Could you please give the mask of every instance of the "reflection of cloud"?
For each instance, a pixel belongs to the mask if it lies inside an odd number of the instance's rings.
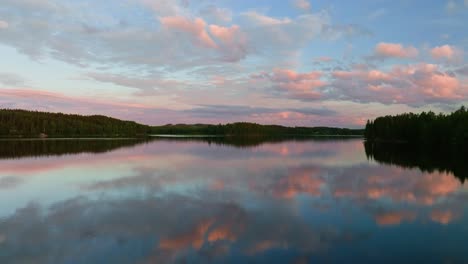
[[[454,220],[457,216],[457,214],[450,210],[436,210],[432,211],[430,216],[433,221],[446,225],[447,224]]]
[[[0,177],[0,190],[3,189],[8,189],[16,187],[16,186],[22,182],[22,179],[21,179],[17,177],[12,176],[9,176],[5,177]]]
[[[416,218],[416,214],[412,212],[385,212],[381,213],[378,213],[375,217],[376,223],[383,226],[388,225],[397,225],[401,223],[401,222],[405,220],[412,221]]]
[[[161,249],[172,250],[179,250],[191,246],[196,249],[200,249],[203,244],[205,234],[210,226],[211,226],[214,220],[204,220],[195,227],[194,229],[187,233],[176,236],[177,237],[161,239],[159,246]]]
[[[337,197],[349,197],[375,200],[383,198],[389,198],[395,202],[405,202],[428,205],[434,204],[439,199],[445,197],[455,192],[461,188],[461,183],[451,174],[436,172],[430,174],[421,172],[417,170],[406,170],[391,166],[380,166],[378,167],[358,167],[347,170],[346,175],[342,175],[335,182],[331,183],[332,193]]]
[[[325,183],[323,179],[317,177],[319,171],[312,169],[297,169],[299,170],[294,170],[289,174],[278,181],[275,185],[273,191],[275,196],[286,198],[292,198],[299,194],[306,194],[314,196],[318,196],[321,194],[320,187]]]
[[[210,231],[209,235],[208,236],[208,241],[210,242],[214,242],[218,241],[223,240],[235,241],[237,236],[233,231],[229,225],[224,225],[217,227]]]
[[[282,245],[280,241],[270,240],[265,240],[257,242],[253,245],[252,246],[248,251],[249,254],[254,255],[262,252],[267,251],[274,248],[279,248],[281,247],[286,248],[286,245]]]
[[[134,246],[139,245],[140,254],[137,259],[145,258],[150,261],[175,262],[195,256],[202,262],[209,262],[207,258],[223,258],[232,248],[237,251],[239,260],[263,253],[271,248],[279,248],[283,250],[294,249],[292,256],[298,252],[313,252],[340,238],[339,231],[330,232],[318,229],[305,222],[297,215],[291,215],[287,208],[279,205],[266,213],[261,210],[247,210],[235,204],[217,201],[211,197],[205,197],[201,200],[171,195],[161,198],[131,199],[115,200],[90,200],[79,198],[57,203],[48,208],[43,208],[33,205],[18,210],[12,215],[3,219],[0,223],[0,233],[3,238],[1,260],[8,263],[12,260],[21,263],[47,263],[52,258],[59,264],[71,259],[88,263],[103,254],[111,263],[125,257],[130,263],[135,249]],[[41,245],[41,251],[37,251],[37,245]]]

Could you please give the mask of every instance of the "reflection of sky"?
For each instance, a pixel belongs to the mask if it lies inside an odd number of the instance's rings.
[[[468,190],[452,175],[438,172],[430,173],[367,162],[361,140],[317,142],[313,141],[270,143],[251,148],[237,148],[197,142],[160,141],[97,155],[85,154],[5,160],[0,161],[0,262],[67,263],[74,259],[78,263],[100,263],[113,260],[123,263],[159,263],[184,261],[229,263],[251,261],[274,263],[321,261],[342,262],[354,257],[362,261],[375,261],[384,258],[390,261],[460,261],[463,256],[462,242],[468,231],[464,226]]]

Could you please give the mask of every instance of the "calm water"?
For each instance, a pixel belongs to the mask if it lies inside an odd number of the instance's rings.
[[[362,139],[340,140],[306,140],[276,141],[248,140],[158,139],[153,141],[116,140],[0,141],[0,263],[366,263],[468,263],[468,186],[462,184],[466,161],[454,162],[452,157],[443,163],[397,152],[393,148],[391,153],[364,146]]]

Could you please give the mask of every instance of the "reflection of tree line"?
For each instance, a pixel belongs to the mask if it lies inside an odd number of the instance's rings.
[[[24,157],[47,156],[55,156],[68,154],[87,153],[101,153],[111,151],[119,148],[132,146],[149,141],[145,139],[112,139],[108,140],[98,139],[89,139],[83,140],[67,139],[65,140],[4,140],[0,141],[0,158],[17,158]]]
[[[197,142],[241,148],[255,147],[267,143],[279,143],[289,141],[296,141],[300,142],[313,140],[316,141],[345,140],[353,138],[347,137],[320,137],[316,138],[306,137],[274,137],[276,136],[266,137],[261,136],[255,137],[221,137],[188,137],[178,138],[162,137],[129,139],[56,139],[34,140],[0,140],[0,158],[15,158],[41,156],[55,156],[68,154],[89,153],[100,153],[107,152],[124,147],[131,147],[143,143],[155,141],[166,142]]]
[[[418,168],[423,171],[430,172],[437,171],[453,173],[455,177],[459,178],[462,183],[468,178],[468,165],[467,161],[468,153],[468,149],[462,147],[457,145],[443,146],[436,147],[423,144],[406,144],[374,142],[366,141],[364,144],[367,157],[381,163],[395,165],[407,168]]]
[[[288,136],[230,136],[208,137],[189,137],[156,137],[155,140],[162,141],[192,142],[204,142],[210,144],[229,146],[240,148],[246,148],[259,146],[263,144],[269,143],[294,142],[316,141],[319,142],[328,141],[347,140],[356,139],[356,137],[322,136],[318,137],[302,136],[294,136],[296,137]]]

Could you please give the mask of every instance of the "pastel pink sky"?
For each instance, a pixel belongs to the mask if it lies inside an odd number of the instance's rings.
[[[450,1],[451,10],[443,0],[438,3],[396,1],[391,3],[362,0],[357,4],[334,0],[246,1],[196,1],[134,0],[119,4],[113,1],[18,0],[3,0],[0,15],[0,108],[19,108],[44,111],[89,114],[102,114],[149,124],[184,123],[222,123],[242,121],[308,126],[362,127],[367,120],[381,115],[424,111],[449,112],[468,103],[468,66],[466,62],[468,8],[463,1]]]

